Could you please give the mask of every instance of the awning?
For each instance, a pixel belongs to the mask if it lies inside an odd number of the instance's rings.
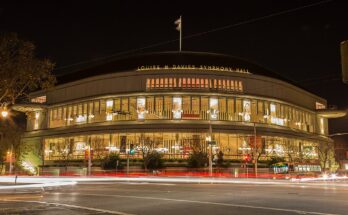
[[[337,118],[344,117],[347,113],[347,111],[345,110],[326,109],[321,109],[323,110],[317,110],[318,117],[319,116],[326,118]]]
[[[47,107],[46,105],[35,103],[28,103],[26,104],[16,104],[12,106],[11,105],[11,109],[16,110],[14,111],[25,112],[23,113],[29,112],[42,111],[46,109]]]

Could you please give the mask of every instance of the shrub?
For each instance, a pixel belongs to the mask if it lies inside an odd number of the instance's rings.
[[[217,158],[216,165],[219,167],[223,167],[224,165],[224,158],[223,157],[224,155],[222,151],[219,151],[218,155],[217,153]]]
[[[208,157],[206,153],[202,152],[195,152],[191,154],[188,159],[188,163],[189,167],[196,168],[198,168],[206,166],[208,163]]]
[[[123,168],[123,166],[121,162],[121,160],[119,156],[119,154],[115,153],[110,153],[112,154],[108,154],[110,155],[106,157],[102,160],[102,168],[105,169],[116,169],[117,162],[118,160],[118,164],[117,168],[119,169]]]
[[[164,163],[162,156],[163,155],[156,151],[153,151],[149,153],[144,161],[146,160],[146,162],[144,162],[144,165],[146,165],[146,168],[144,169],[158,169],[163,167],[163,163]]]

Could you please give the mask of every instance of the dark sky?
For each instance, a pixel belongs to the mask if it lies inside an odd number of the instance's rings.
[[[83,64],[106,57],[158,43],[177,39],[179,34],[175,29],[174,22],[179,16],[183,15],[183,35],[187,36],[281,12],[321,2],[320,4],[238,26],[189,38],[183,39],[183,49],[189,51],[199,51],[223,53],[247,59],[280,74],[289,79],[293,80],[312,92],[327,99],[330,104],[336,105],[341,109],[348,108],[348,85],[344,85],[341,80],[340,52],[339,47],[340,42],[348,39],[348,2],[344,0],[321,1],[315,0],[271,0],[188,1],[152,1],[116,0],[112,1],[94,1],[94,5],[86,1],[45,1],[41,2],[29,1],[9,1],[0,4],[0,32],[16,32],[21,38],[32,41],[37,45],[38,56],[49,58],[56,63],[56,75],[69,71],[70,65]],[[348,131],[348,117],[330,121],[331,132]],[[171,51],[178,50],[178,41],[142,50],[137,52],[164,51]]]

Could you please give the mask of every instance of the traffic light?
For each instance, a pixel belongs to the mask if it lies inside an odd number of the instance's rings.
[[[130,148],[129,153],[130,155],[134,155],[135,151],[134,146],[134,144],[130,144]]]

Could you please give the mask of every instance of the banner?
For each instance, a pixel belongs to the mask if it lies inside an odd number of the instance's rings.
[[[248,122],[249,121],[250,121],[251,110],[250,105],[250,100],[243,100],[243,120]]]
[[[137,107],[138,119],[141,120],[145,119],[146,110],[145,109],[145,100],[146,102],[145,98],[137,98]]]
[[[209,104],[210,108],[210,119],[212,120],[216,120],[218,117],[218,99],[216,98],[210,98]]]
[[[173,118],[176,119],[181,119],[182,115],[182,98],[180,97],[173,97],[173,111],[172,109],[173,114]]]

